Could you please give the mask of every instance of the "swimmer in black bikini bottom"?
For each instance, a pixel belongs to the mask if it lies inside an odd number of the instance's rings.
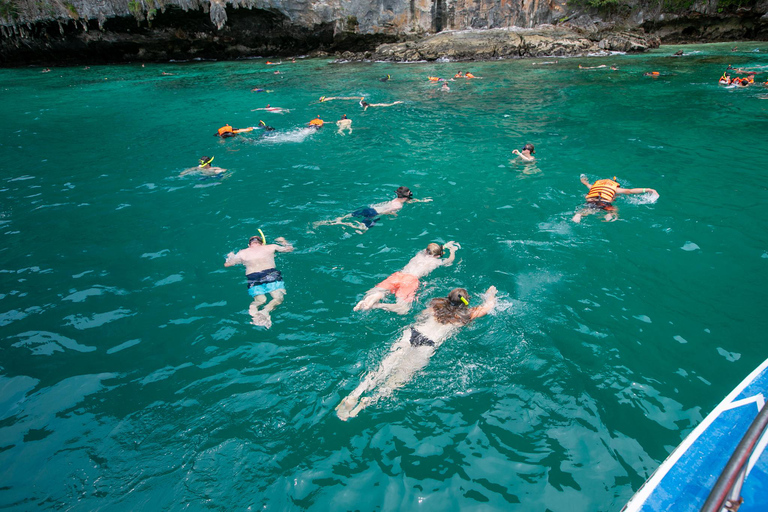
[[[411,329],[411,335],[410,340],[411,346],[417,347],[420,346],[435,346],[435,342],[425,336],[419,332],[412,328]]]

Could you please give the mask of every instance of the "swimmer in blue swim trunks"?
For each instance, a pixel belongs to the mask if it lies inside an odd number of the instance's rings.
[[[248,281],[248,293],[254,299],[249,308],[253,324],[267,328],[271,327],[271,311],[284,301],[285,287],[281,272],[275,268],[275,252],[292,252],[295,248],[282,237],[274,239],[279,244],[267,244],[263,234],[260,229],[260,234],[250,238],[248,247],[236,253],[230,252],[225,262],[225,267],[244,264]],[[267,304],[267,293],[273,299]]]
[[[427,198],[419,200],[413,198],[413,193],[408,187],[402,186],[396,190],[396,198],[387,202],[375,204],[368,207],[359,209],[351,213],[333,220],[314,222],[314,227],[325,225],[339,225],[351,227],[361,232],[366,230],[380,220],[380,216],[385,215],[396,215],[406,202],[431,202],[432,198]],[[354,217],[362,220],[359,221],[350,219]]]

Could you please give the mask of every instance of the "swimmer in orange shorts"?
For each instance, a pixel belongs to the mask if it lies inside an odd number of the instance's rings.
[[[417,253],[401,271],[396,272],[367,292],[365,297],[355,306],[354,311],[377,309],[382,309],[400,314],[404,314],[408,312],[415,298],[415,294],[419,284],[419,279],[425,276],[438,267],[451,265],[455,258],[455,252],[461,246],[451,240],[442,246],[436,243],[430,243],[426,249]],[[389,293],[393,293],[396,299],[396,303],[383,303],[379,302]],[[447,259],[442,260],[444,249],[448,249],[450,253]]]

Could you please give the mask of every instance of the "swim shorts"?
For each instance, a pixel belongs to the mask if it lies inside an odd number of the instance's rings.
[[[379,213],[373,208],[368,207],[359,209],[352,213],[352,217],[359,217],[363,218],[362,223],[368,228],[375,224],[381,217],[378,217]]]
[[[597,209],[606,211],[610,212],[612,211],[616,211],[616,207],[609,203],[601,201],[588,201],[586,204],[587,208],[593,209]]]
[[[425,336],[416,330],[411,327],[410,345],[414,347],[425,346],[435,346],[435,342]]]
[[[415,299],[415,293],[419,285],[419,279],[415,275],[400,272],[396,272],[383,281],[376,285],[376,288],[379,288],[387,290],[395,294],[396,298],[408,302],[413,302]]]
[[[246,275],[248,282],[248,292],[251,297],[255,297],[259,295],[263,295],[282,289],[286,289],[282,277],[281,272],[274,268],[262,271],[252,273]]]

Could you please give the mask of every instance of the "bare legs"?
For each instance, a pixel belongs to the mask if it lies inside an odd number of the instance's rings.
[[[572,219],[573,222],[578,223],[582,220],[582,218],[588,215],[594,214],[600,212],[597,209],[585,208],[576,213]],[[607,212],[604,219],[607,222],[611,222],[616,221],[618,217],[616,212]]]
[[[266,295],[259,295],[255,297],[249,308],[249,313],[252,318],[252,323],[255,325],[264,327],[268,329],[271,327],[272,323],[270,314],[272,310],[283,302],[285,294],[285,289],[280,289],[269,293],[272,298],[273,299],[260,310],[258,309],[267,302]]]
[[[387,303],[379,303],[389,292],[382,288],[373,288],[367,292],[365,297],[354,307],[354,311],[363,311],[373,309],[381,309],[399,314],[406,314],[410,309],[411,303],[398,298],[395,304]]]
[[[350,216],[345,216],[336,219],[324,221],[319,221],[314,223],[313,226],[314,227],[329,225],[338,225],[350,227],[357,230],[362,231],[366,231],[368,228],[362,222],[356,221],[344,221]]]

